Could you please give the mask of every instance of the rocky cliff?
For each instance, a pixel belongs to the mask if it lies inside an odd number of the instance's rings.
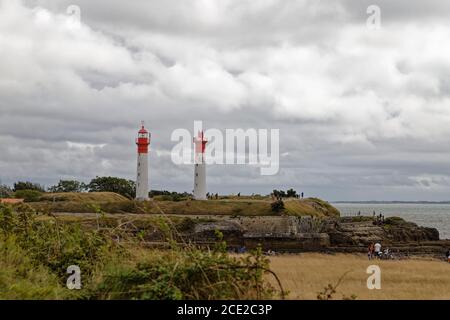
[[[302,251],[324,251],[365,252],[367,247],[371,243],[379,242],[398,251],[419,253],[423,251],[434,253],[439,253],[446,244],[439,240],[439,234],[436,229],[423,227],[399,218],[388,218],[383,222],[379,222],[367,217],[320,218],[307,216],[298,217],[288,216],[266,216],[264,217],[245,217],[225,218],[192,224],[191,228],[184,230],[183,237],[200,244],[211,244],[217,241],[217,231],[220,231],[230,247],[243,247],[251,248],[260,245],[266,250],[295,252]]]
[[[323,231],[330,235],[330,244],[333,246],[367,246],[371,243],[378,242],[382,242],[386,244],[391,244],[399,242],[404,242],[439,241],[439,231],[433,228],[421,227],[414,223],[405,221],[401,218],[395,217],[388,218],[383,222],[375,220],[370,217],[342,217],[338,219],[330,219],[326,221]]]

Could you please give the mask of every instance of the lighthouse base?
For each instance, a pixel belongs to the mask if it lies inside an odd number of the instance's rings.
[[[194,180],[194,186],[193,199],[196,200],[207,200],[206,191],[206,167],[205,163],[197,163],[196,165],[195,163]]]
[[[149,200],[149,187],[148,176],[149,178],[148,169],[148,153],[139,153],[137,161],[137,168],[136,191],[136,200],[141,201],[145,201]]]
[[[147,201],[153,201],[153,198],[148,198],[150,197],[144,198],[137,198],[136,196],[135,200],[138,201],[142,202]]]

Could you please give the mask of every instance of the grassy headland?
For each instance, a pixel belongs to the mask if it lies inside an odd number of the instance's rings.
[[[34,208],[42,211],[55,212],[90,213],[99,211],[109,213],[173,214],[184,215],[234,215],[253,216],[276,215],[282,214],[299,216],[306,215],[321,217],[330,216],[339,216],[339,211],[327,202],[316,198],[296,199],[288,199],[284,200],[285,211],[279,212],[274,212],[270,204],[274,201],[269,197],[236,197],[230,198],[228,197],[205,201],[184,200],[176,201],[164,200],[164,197],[155,197],[154,201],[142,202],[137,202],[111,192],[93,192],[91,193],[47,193],[41,196],[38,201],[28,203]]]

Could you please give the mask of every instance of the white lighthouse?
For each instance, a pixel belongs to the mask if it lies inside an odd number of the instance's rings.
[[[143,123],[142,126],[138,133],[138,136],[136,140],[137,150],[137,169],[136,192],[136,200],[144,201],[149,199],[148,192],[149,194],[149,189],[148,158],[148,148],[150,144],[150,133],[145,129]]]
[[[195,200],[207,200],[206,193],[206,174],[205,151],[205,147],[207,142],[204,138],[203,131],[199,132],[197,137],[192,140],[195,146],[194,167],[195,167],[194,172],[194,189],[193,196]]]

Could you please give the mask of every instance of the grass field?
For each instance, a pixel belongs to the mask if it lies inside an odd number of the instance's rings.
[[[393,261],[368,261],[364,255],[352,255],[342,254],[332,255],[309,253],[298,255],[286,255],[271,257],[271,269],[277,273],[281,280],[285,290],[290,291],[289,299],[317,299],[317,294],[329,284],[334,285],[345,272],[350,272],[344,277],[332,299],[340,299],[356,295],[356,299],[450,299],[450,264],[442,261],[421,259]],[[365,273],[367,268],[371,264],[378,265],[381,269],[381,290],[367,290],[367,279],[370,275]]]

